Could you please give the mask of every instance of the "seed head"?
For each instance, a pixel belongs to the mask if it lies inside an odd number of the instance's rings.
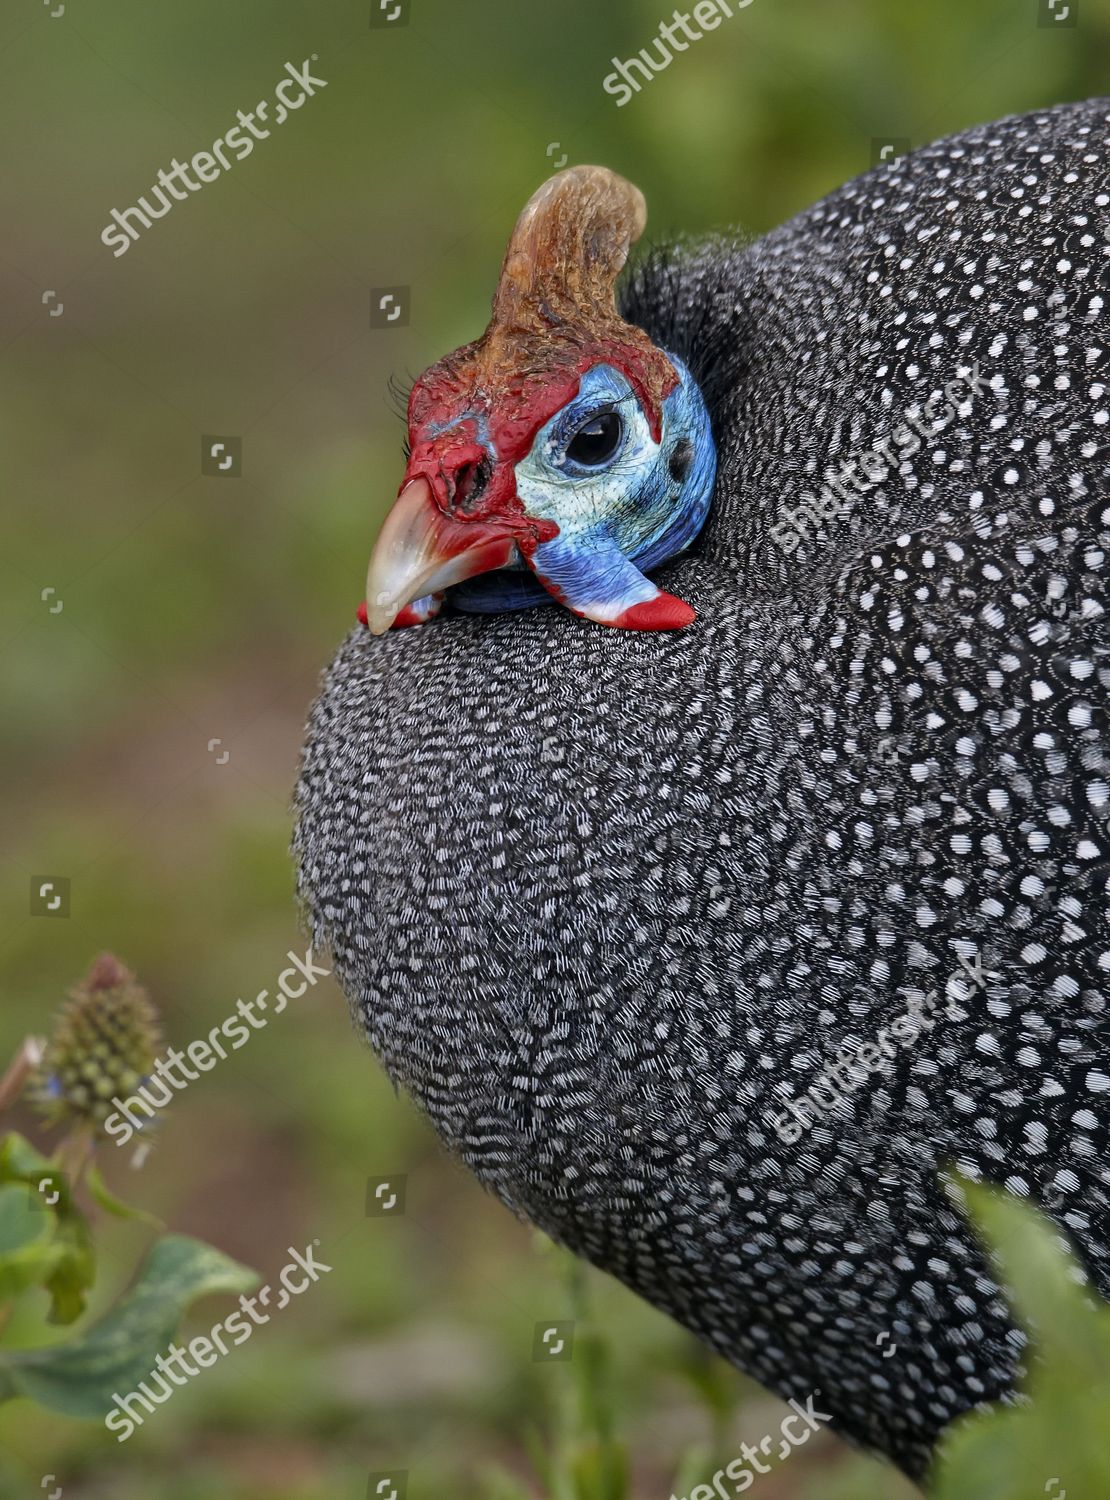
[[[85,979],[75,988],[58,1017],[36,1079],[34,1097],[41,1112],[52,1124],[65,1122],[90,1124],[101,1133],[106,1117],[113,1111],[113,1097],[127,1098],[149,1076],[162,1043],[157,1013],[148,995],[129,970],[112,955],[105,953],[94,960]]]

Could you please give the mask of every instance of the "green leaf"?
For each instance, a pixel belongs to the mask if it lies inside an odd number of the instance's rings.
[[[14,1181],[30,1181],[35,1171],[51,1169],[51,1162],[16,1132],[10,1132],[0,1142],[0,1183]]]
[[[81,1214],[75,1211],[57,1219],[53,1246],[56,1256],[55,1267],[45,1283],[53,1298],[47,1321],[59,1325],[67,1325],[75,1321],[85,1310],[87,1292],[94,1282],[96,1271],[95,1251],[87,1222]]]
[[[54,1221],[44,1204],[40,1209],[34,1202],[26,1185],[11,1183],[0,1187],[0,1303],[11,1301],[32,1286],[44,1284],[57,1263],[52,1248]]]
[[[132,1287],[100,1321],[74,1340],[41,1350],[0,1353],[0,1400],[17,1394],[32,1398],[44,1406],[77,1417],[101,1417],[111,1409],[114,1392],[126,1395],[151,1376],[156,1356],[166,1350],[174,1338],[182,1316],[191,1303],[208,1294],[247,1292],[259,1282],[255,1273],[212,1248],[185,1236],[168,1236],[153,1247]]]
[[[98,1166],[94,1163],[88,1169],[85,1175],[84,1182],[95,1202],[107,1212],[117,1218],[142,1222],[161,1232],[165,1229],[164,1223],[146,1210],[129,1205],[113,1194],[104,1181]]]
[[[534,1492],[531,1488],[526,1486],[515,1476],[497,1466],[488,1468],[484,1477],[483,1492],[486,1500],[533,1500]]]
[[[74,1200],[67,1181],[54,1164],[13,1131],[0,1142],[0,1183],[24,1196],[29,1212],[41,1219],[45,1231],[50,1231],[48,1250],[40,1263],[42,1274],[37,1280],[50,1292],[52,1300],[48,1321],[63,1325],[75,1321],[84,1310],[87,1292],[94,1280],[96,1267],[95,1253],[88,1224]],[[41,1193],[41,1208],[33,1195]]]
[[[1110,1425],[1110,1308],[1081,1284],[1081,1275],[1057,1228],[1023,1201],[985,1188],[966,1188],[973,1215],[994,1250],[1015,1311],[1033,1337],[1027,1405],[973,1414],[956,1424],[942,1446],[930,1494],[937,1500],[1029,1500],[1030,1495],[1067,1493],[1077,1500],[1110,1495],[1110,1446],[1105,1438]]]
[[[62,1213],[73,1212],[72,1196],[64,1176],[50,1159],[41,1154],[17,1133],[11,1132],[0,1141],[0,1185],[23,1184],[28,1188],[42,1190],[42,1209]]]
[[[571,1456],[571,1469],[576,1500],[625,1500],[629,1495],[627,1461],[623,1450],[612,1444],[593,1442],[578,1448]]]

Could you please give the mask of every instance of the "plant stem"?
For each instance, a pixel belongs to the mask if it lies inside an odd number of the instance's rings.
[[[0,1080],[0,1113],[13,1105],[22,1094],[33,1072],[41,1061],[46,1045],[43,1039],[28,1035],[18,1049],[9,1067]]]
[[[71,1191],[77,1186],[88,1164],[93,1148],[95,1137],[95,1129],[91,1124],[83,1123],[73,1129],[60,1143],[55,1153],[54,1160],[65,1175]]]

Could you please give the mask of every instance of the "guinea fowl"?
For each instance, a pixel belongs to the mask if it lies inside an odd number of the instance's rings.
[[[818,1402],[839,1430],[920,1477],[944,1425],[969,1407],[1013,1392],[1024,1348],[988,1259],[940,1175],[945,1164],[1038,1201],[1072,1239],[1096,1285],[1110,1291],[1108,1131],[1109,828],[1105,307],[1109,104],[1096,100],[977,128],[875,169],[751,246],[724,239],[649,256],[622,286],[618,319],[608,289],[643,221],[639,194],[602,169],[573,169],[540,190],[517,225],[485,338],[432,367],[412,391],[406,481],[374,555],[364,620],[340,648],[312,713],[297,799],[299,882],[318,946],[329,948],[354,1012],[392,1077],[412,1093],[446,1142],[511,1208],[641,1293],[777,1393]],[[826,1093],[835,1061],[869,1057]]]

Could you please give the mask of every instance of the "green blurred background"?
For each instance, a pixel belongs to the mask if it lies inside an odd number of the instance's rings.
[[[353,619],[373,535],[399,482],[401,431],[387,388],[480,331],[512,218],[538,182],[566,158],[611,164],[645,189],[655,237],[732,225],[761,234],[868,166],[883,138],[921,143],[974,123],[1100,92],[1110,74],[1110,15],[1104,0],[1071,0],[1072,14],[1054,23],[1045,0],[900,6],[877,0],[758,0],[681,56],[623,109],[601,87],[613,63],[650,44],[667,12],[656,0],[415,0],[395,23],[370,26],[370,5],[329,0],[162,3],[8,0],[0,24],[3,437],[7,514],[0,560],[0,672],[3,682],[2,1034],[4,1056],[49,1017],[96,951],[109,947],[139,971],[162,1010],[169,1039],[181,1047],[273,981],[301,937],[291,889],[289,801],[303,720],[320,670]],[[534,1323],[571,1316],[565,1268],[452,1164],[352,1031],[341,994],[325,982],[175,1102],[140,1172],[110,1145],[101,1152],[109,1181],[165,1218],[274,1277],[292,1247],[317,1239],[334,1272],[242,1348],[188,1386],[122,1449],[96,1425],[68,1422],[16,1402],[0,1409],[0,1492],[38,1496],[49,1473],[69,1500],[362,1497],[370,1471],[409,1470],[409,1497],[491,1495],[493,1465],[528,1478],[527,1432],[544,1433],[565,1393],[569,1367],[532,1362]],[[597,1315],[613,1354],[617,1427],[632,1451],[635,1497],[666,1499],[683,1456],[713,1438],[727,1447],[778,1427],[778,1403],[701,1355],[686,1335],[602,1277],[591,1277]],[[99,240],[109,214],[148,194],[158,169],[203,149],[276,87],[284,65],[312,57],[325,87],[229,173],[177,206],[117,260]],[[903,1500],[913,1489],[824,1434],[758,1484],[764,1500]],[[105,1226],[102,1305],[124,1286],[146,1237],[140,1228]],[[366,1217],[367,1178],[407,1176],[405,1215]],[[201,475],[204,434],[242,439],[241,476]],[[29,892],[36,876],[70,881],[69,917],[32,916]],[[407,322],[371,328],[372,290],[407,286]],[[211,1301],[190,1317],[190,1331],[206,1328],[227,1309]]]

